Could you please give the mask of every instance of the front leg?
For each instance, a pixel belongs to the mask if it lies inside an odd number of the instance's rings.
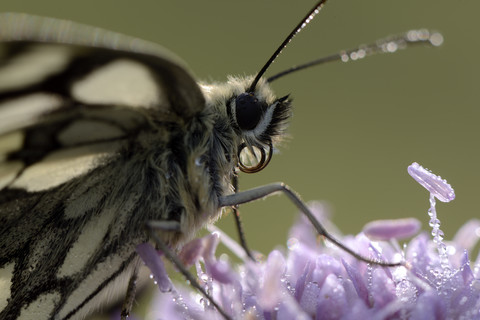
[[[399,262],[395,263],[382,261],[377,259],[372,259],[362,256],[346,246],[336,239],[330,234],[327,231],[318,221],[310,210],[295,192],[283,183],[274,183],[259,187],[226,196],[220,197],[220,207],[235,206],[245,203],[254,201],[271,195],[278,192],[284,193],[294,204],[310,221],[318,233],[343,250],[350,254],[357,259],[365,262],[381,266],[390,267],[403,265],[403,262]]]
[[[245,235],[242,222],[240,218],[240,213],[238,209],[238,205],[232,205],[232,210],[235,221],[236,226],[240,242],[241,245],[247,255],[252,261],[256,261],[254,257],[247,244]],[[232,185],[235,193],[238,193],[238,177],[235,172],[234,172],[232,180]]]

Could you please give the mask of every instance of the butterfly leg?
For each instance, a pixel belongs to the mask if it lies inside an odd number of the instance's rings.
[[[238,205],[233,205],[232,208],[233,213],[240,242],[241,245],[247,255],[251,260],[255,261],[255,259],[247,244],[244,230],[242,222],[240,217],[240,213],[238,209]],[[234,174],[232,179],[232,183],[234,190],[235,193],[239,192],[238,191],[238,175]]]
[[[127,320],[127,319],[130,314],[133,304],[137,287],[136,284],[138,277],[139,268],[138,264],[135,264],[135,266],[129,281],[126,296],[122,305],[121,316],[121,320]]]
[[[158,236],[157,231],[161,230],[165,230],[162,226],[171,231],[181,231],[179,222],[163,221],[151,221],[147,223],[147,228],[151,237],[154,241],[156,245],[163,253],[168,260],[180,271],[190,284],[202,294],[218,311],[226,320],[231,320],[231,318],[216,302],[213,298],[198,282],[195,277],[191,273],[185,266],[180,259],[176,253],[170,249],[166,243]]]
[[[326,229],[321,225],[307,206],[301,199],[299,195],[289,187],[283,183],[275,183],[263,186],[232,194],[224,197],[220,197],[220,207],[233,206],[237,206],[241,204],[257,200],[268,196],[278,192],[284,193],[294,204],[310,221],[318,233],[340,248],[359,260],[376,265],[389,267],[402,265],[402,262],[396,263],[392,263],[365,257],[357,253],[343,244],[338,240],[328,233]]]

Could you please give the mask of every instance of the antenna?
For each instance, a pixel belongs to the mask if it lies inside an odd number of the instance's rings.
[[[378,40],[374,43],[360,46],[354,49],[346,50],[299,65],[290,68],[280,72],[268,78],[266,82],[271,82],[291,73],[311,67],[329,62],[340,60],[344,62],[359,60],[372,55],[382,53],[393,53],[398,50],[405,49],[409,46],[424,44],[435,46],[440,46],[443,42],[443,37],[440,33],[431,31],[424,29],[418,30],[411,30],[401,35],[394,36],[384,39]]]
[[[327,0],[321,0],[317,2],[317,3],[291,32],[277,49],[255,77],[247,92],[251,93],[254,92],[256,86],[258,82],[265,72],[278,56],[281,52],[296,35],[311,21],[312,21],[316,14],[318,14],[321,9]]]

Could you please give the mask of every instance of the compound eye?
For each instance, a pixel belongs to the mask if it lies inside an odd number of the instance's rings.
[[[263,105],[259,101],[254,95],[253,93],[243,93],[236,97],[236,120],[239,127],[243,130],[251,130],[255,128],[259,122],[261,118],[264,111]]]

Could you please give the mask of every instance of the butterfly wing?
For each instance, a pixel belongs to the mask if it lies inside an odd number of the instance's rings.
[[[188,120],[204,108],[205,102],[199,87],[177,58],[163,48],[153,44],[100,29],[76,24],[72,22],[19,14],[8,13],[0,15],[0,110],[0,134],[10,133],[0,143],[3,147],[0,152],[14,154],[10,159],[19,158],[28,164],[34,163],[56,149],[99,141],[109,141],[124,137],[146,124],[150,118],[168,118],[175,121]],[[10,173],[8,178],[0,179],[0,188],[12,182],[12,167],[17,169],[21,167],[18,162],[6,164]],[[33,138],[43,136],[42,142]],[[46,142],[44,135],[49,135]],[[7,171],[3,167],[0,172]]]
[[[54,315],[61,319],[80,317],[86,314],[99,297],[122,275],[128,277],[135,256],[129,239],[145,237],[133,217],[138,216],[142,204],[150,200],[143,197],[146,181],[137,181],[143,170],[146,157],[142,157],[150,132],[162,137],[162,130],[168,135],[168,127],[179,127],[204,109],[205,103],[201,90],[180,60],[159,46],[110,32],[59,20],[10,13],[0,15],[0,281],[0,319],[15,319],[20,315],[47,319]],[[167,147],[160,141],[157,152]]]
[[[101,29],[77,24],[73,22],[15,13],[0,14],[0,41],[10,44],[0,51],[6,62],[12,63],[10,58],[15,55],[14,64],[2,71],[3,75],[0,81],[0,91],[27,88],[27,84],[44,83],[51,75],[64,73],[60,80],[70,79],[76,81],[98,67],[123,57],[128,60],[139,61],[149,69],[156,85],[160,85],[162,90],[150,92],[152,85],[142,82],[136,85],[149,85],[138,93],[131,92],[122,94],[115,100],[111,99],[112,90],[108,94],[89,91],[82,91],[89,95],[86,99],[98,101],[97,97],[102,97],[101,102],[120,102],[126,102],[131,106],[138,106],[162,108],[167,107],[178,114],[188,118],[202,110],[205,102],[202,92],[190,74],[186,71],[184,63],[172,53],[160,46],[152,43]],[[28,42],[33,42],[46,45],[34,48],[31,57],[27,52],[25,56],[18,55]],[[81,88],[74,88],[73,96],[82,96]],[[82,64],[78,59],[87,56],[88,63]],[[101,91],[118,89],[108,86]],[[135,77],[127,84],[135,85]],[[161,95],[156,97],[150,97],[154,93]],[[119,75],[110,72],[110,76]],[[87,69],[79,69],[82,65]],[[67,95],[72,92],[64,91]],[[157,103],[161,101],[169,104]],[[80,51],[85,51],[83,56]],[[112,80],[106,78],[100,80]]]

